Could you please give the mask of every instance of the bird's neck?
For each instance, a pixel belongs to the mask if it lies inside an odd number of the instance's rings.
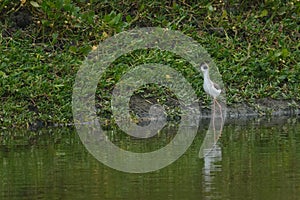
[[[204,80],[210,80],[209,73],[210,72],[206,71],[204,73]]]

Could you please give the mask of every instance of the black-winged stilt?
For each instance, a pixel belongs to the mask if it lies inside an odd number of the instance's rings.
[[[212,97],[213,99],[213,120],[213,127],[215,132],[215,126],[214,122],[216,106],[214,105],[217,104],[220,110],[221,122],[222,123],[223,123],[222,108],[222,107],[218,101],[217,102],[217,98],[221,93],[222,91],[218,84],[214,83],[210,78],[209,73],[209,67],[207,63],[205,63],[200,66],[202,73],[203,71],[204,78],[203,87],[206,93]]]

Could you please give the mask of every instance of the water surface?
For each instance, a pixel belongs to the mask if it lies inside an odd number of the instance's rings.
[[[167,167],[154,172],[143,174],[130,174],[114,170],[104,165],[91,156],[87,151],[73,128],[59,128],[30,131],[11,130],[2,132],[0,138],[0,199],[146,199],[237,199],[299,199],[300,193],[300,120],[295,118],[270,120],[262,119],[248,119],[228,122],[223,131],[222,137],[218,145],[210,155],[203,159],[198,159],[198,154],[205,132],[206,124],[202,123],[196,138],[191,146],[185,154],[175,162]],[[118,137],[118,132],[114,131],[110,139],[123,148],[126,143],[126,148],[144,151],[151,150],[155,147],[159,148],[173,138],[172,133],[164,134],[146,141],[136,140],[128,142],[126,137]]]

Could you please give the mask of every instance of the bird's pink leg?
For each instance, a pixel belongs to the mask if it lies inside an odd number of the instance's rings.
[[[216,108],[215,103],[216,99],[214,97],[213,102],[213,113],[212,118],[213,122],[212,120],[214,135],[214,142],[216,142],[216,137],[215,130],[216,132],[215,127],[215,122],[214,124],[215,120],[215,112]]]
[[[218,105],[220,112],[221,121],[220,132],[220,137],[221,135],[224,121],[223,120],[222,107],[220,104],[220,102],[219,104],[217,100],[215,100]]]
[[[221,107],[220,103],[218,103],[217,99],[216,102],[218,104],[220,111],[221,120],[221,124],[223,124],[223,120],[222,109],[222,105]]]

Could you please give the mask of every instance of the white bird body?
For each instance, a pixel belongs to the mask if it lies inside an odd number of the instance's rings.
[[[205,64],[201,66],[201,70],[203,71],[204,78],[203,87],[206,93],[208,94],[215,99],[220,95],[221,91],[220,87],[215,83],[212,81],[211,80],[209,76],[209,70],[206,64]]]

